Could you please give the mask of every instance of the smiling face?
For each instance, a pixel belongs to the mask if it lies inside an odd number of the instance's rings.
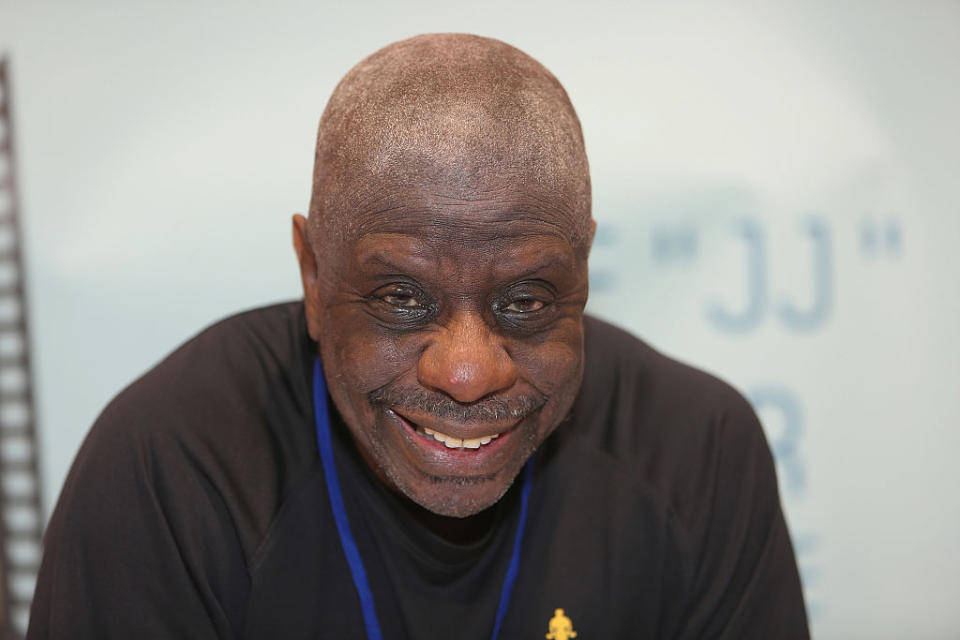
[[[583,356],[582,312],[588,295],[587,256],[592,229],[589,213],[589,181],[578,124],[563,90],[547,71],[520,52],[498,42],[466,36],[433,36],[393,45],[364,61],[341,83],[321,121],[310,221],[295,215],[294,239],[301,267],[309,332],[318,343],[329,392],[364,459],[384,482],[435,514],[466,517],[491,506],[504,494],[532,453],[567,415],[581,384]],[[463,85],[464,74],[476,85]]]
[[[330,393],[366,460],[384,481],[429,510],[444,515],[467,516],[488,507],[502,496],[531,454],[566,415],[579,388],[582,374],[582,312],[587,296],[587,262],[555,228],[532,218],[517,218],[518,199],[448,203],[441,196],[425,208],[419,194],[404,194],[403,214],[394,212],[391,221],[335,250],[327,276],[315,281],[316,335]]]

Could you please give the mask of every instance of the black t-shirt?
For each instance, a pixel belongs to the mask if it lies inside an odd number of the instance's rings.
[[[316,349],[306,332],[302,303],[288,303],[236,315],[201,333],[120,394],[102,413],[78,454],[50,520],[28,638],[365,638],[359,601],[333,519],[315,436],[311,379]],[[622,638],[807,638],[808,632],[794,557],[780,508],[772,459],[759,423],[746,401],[723,382],[665,357],[619,329],[587,317],[585,379],[572,413],[538,451],[518,575],[499,638],[544,638],[559,608],[580,640]],[[519,480],[500,502],[478,517],[476,538],[457,545],[423,528],[405,501],[380,485],[360,458],[338,416],[332,416],[334,452],[349,518],[367,573],[385,639],[489,639],[518,521]]]

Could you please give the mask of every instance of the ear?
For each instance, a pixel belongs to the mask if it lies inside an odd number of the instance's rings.
[[[293,243],[299,265],[304,295],[304,301],[308,331],[312,339],[319,344],[320,330],[321,301],[318,283],[318,268],[315,253],[310,243],[307,218],[300,214],[295,214],[292,219],[293,225]]]

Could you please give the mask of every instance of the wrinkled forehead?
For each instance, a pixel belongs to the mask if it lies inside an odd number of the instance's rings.
[[[352,267],[362,273],[425,274],[436,271],[442,280],[458,274],[460,280],[515,279],[519,273],[528,276],[544,271],[557,270],[567,273],[575,271],[581,266],[573,247],[564,239],[554,234],[525,233],[520,235],[502,234],[482,246],[471,242],[461,244],[441,241],[434,235],[412,233],[408,231],[404,233],[376,232],[364,235],[353,245],[350,257]]]
[[[520,172],[506,176],[498,175],[481,178],[474,174],[460,174],[453,170],[445,176],[421,176],[411,180],[386,179],[371,175],[368,180],[359,183],[331,214],[322,217],[320,231],[324,244],[332,249],[332,239],[340,247],[350,247],[370,235],[401,234],[417,238],[423,246],[438,252],[446,247],[483,248],[494,251],[520,241],[551,238],[585,255],[589,242],[590,220],[576,193],[569,189],[558,189],[542,184],[536,177]]]

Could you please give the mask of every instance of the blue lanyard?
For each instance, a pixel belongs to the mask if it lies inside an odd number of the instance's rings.
[[[373,595],[361,557],[350,527],[334,462],[325,382],[319,357],[314,365],[313,387],[316,429],[318,445],[329,497],[342,548],[346,557],[361,605],[363,619],[368,640],[382,640],[382,634],[375,611]],[[534,461],[533,457],[526,463],[523,473],[520,513],[511,556],[502,587],[491,639],[496,640],[508,607],[519,570],[520,553],[526,523],[529,497],[533,479]]]

